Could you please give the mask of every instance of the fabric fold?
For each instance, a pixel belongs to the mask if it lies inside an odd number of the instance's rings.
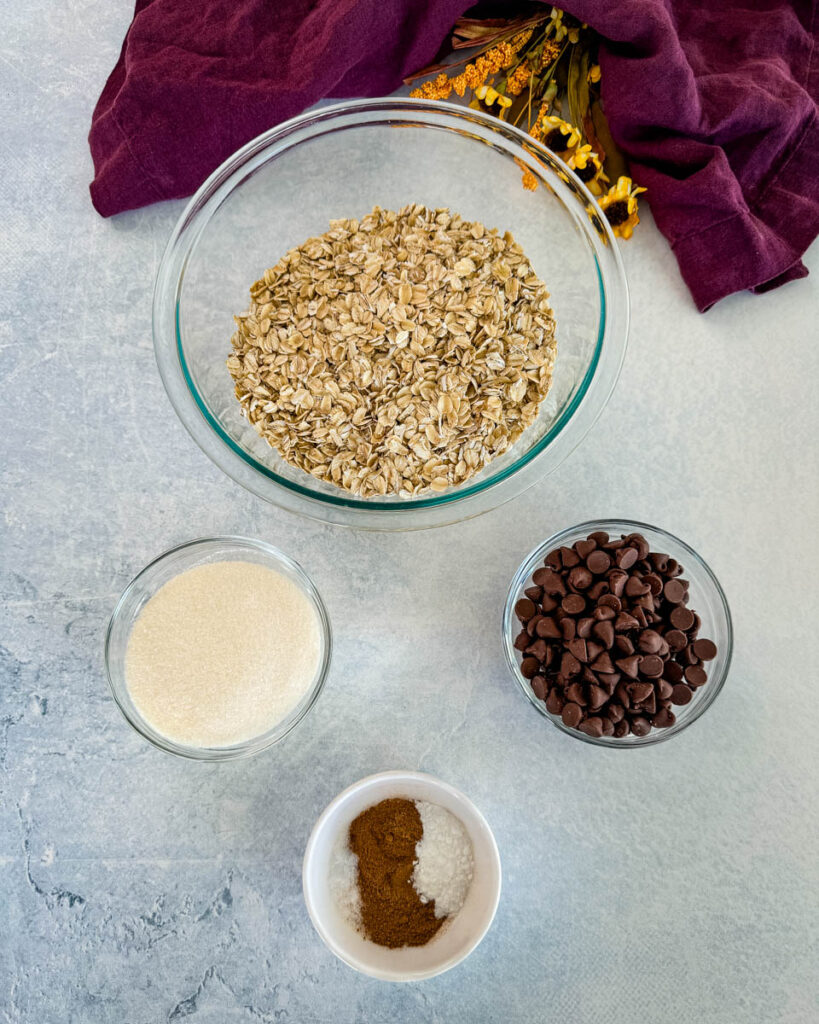
[[[807,274],[800,258],[819,232],[819,70],[816,65],[817,4],[812,0],[648,0],[567,0],[567,10],[600,34],[601,92],[612,135],[628,158],[633,179],[648,190],[644,197],[675,254],[683,277],[701,311],[735,290],[764,291]],[[260,0],[139,0],[118,61],[94,111],[89,139],[95,169],[90,198],[103,217],[161,200],[189,196],[222,161],[252,138],[326,97],[376,96],[392,93],[406,76],[435,57],[468,0],[295,0],[275,6]]]

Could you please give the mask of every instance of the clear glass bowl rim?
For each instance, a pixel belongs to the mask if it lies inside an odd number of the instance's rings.
[[[343,102],[305,113],[265,132],[235,152],[203,183],[181,214],[163,254],[156,279],[153,306],[154,345],[161,378],[176,413],[197,444],[224,472],[268,501],[326,521],[326,510],[336,509],[341,516],[350,513],[356,525],[398,529],[412,528],[413,524],[395,522],[387,526],[382,518],[434,517],[417,525],[439,525],[482,513],[515,496],[558,465],[583,438],[607,403],[623,362],[628,331],[628,289],[619,250],[605,216],[597,217],[605,240],[602,246],[595,246],[593,225],[579,222],[591,247],[601,304],[595,348],[578,390],[543,437],[503,470],[490,478],[440,494],[399,503],[324,493],[280,475],[257,461],[224,431],[196,387],[185,359],[180,330],[180,300],[188,259],[216,210],[262,160],[328,132],[382,123],[391,115],[403,122],[465,135],[470,124],[487,134],[479,140],[493,145],[501,137],[522,161],[535,154],[542,165],[540,177],[560,176],[592,210],[597,206],[593,196],[571,170],[551,152],[523,132],[484,113],[445,102],[391,97]],[[616,364],[606,370],[610,380],[602,393],[594,396],[597,406],[582,427],[582,432],[560,451],[554,464],[534,475],[532,470],[576,416],[598,375],[605,340],[609,349],[617,345]],[[285,490],[277,497],[250,484],[247,472]],[[450,509],[477,501],[483,506],[461,516]],[[173,379],[178,375],[193,406],[189,411]],[[223,450],[218,457],[207,441],[216,440]],[[173,354],[169,354],[168,328],[172,322]],[[306,130],[311,133],[288,144],[289,137]],[[381,122],[366,119],[374,111],[382,117]],[[618,307],[612,317],[610,301]],[[208,436],[200,436],[203,422]]]
[[[608,518],[591,520],[570,526],[556,533],[534,547],[521,562],[510,583],[504,607],[502,623],[502,643],[508,667],[529,702],[544,717],[564,733],[583,742],[612,749],[628,749],[648,746],[671,739],[699,719],[711,706],[720,694],[729,673],[733,652],[733,623],[728,602],[719,580],[706,562],[689,544],[670,532],[654,525],[636,520]],[[703,571],[724,617],[722,624],[725,630],[725,662],[719,677],[711,678],[691,706],[691,710],[684,720],[666,729],[653,729],[644,737],[631,737],[626,741],[612,737],[592,737],[565,725],[560,718],[549,713],[543,701],[539,701],[520,672],[513,643],[514,606],[534,565],[553,549],[562,546],[568,538],[581,533],[585,536],[597,530],[613,533],[650,532],[668,540],[671,546],[680,549],[687,559]]]
[[[168,753],[193,760],[218,762],[242,759],[258,753],[283,739],[300,723],[315,704],[324,687],[329,670],[333,645],[331,624],[321,595],[311,578],[299,563],[271,544],[263,540],[237,535],[215,535],[183,542],[164,551],[149,562],[132,578],[121,594],[109,619],[104,642],[104,658],[107,682],[115,703],[125,719],[135,732],[154,746]],[[224,747],[195,747],[177,743],[152,729],[139,715],[131,712],[122,699],[123,692],[127,693],[127,684],[124,675],[121,679],[111,670],[110,649],[114,628],[122,618],[128,598],[141,580],[152,573],[159,565],[181,552],[206,545],[228,546],[253,549],[265,555],[274,563],[283,563],[296,575],[302,591],[309,599],[317,614],[323,638],[323,656],[304,703],[282,721],[266,732],[243,742]]]

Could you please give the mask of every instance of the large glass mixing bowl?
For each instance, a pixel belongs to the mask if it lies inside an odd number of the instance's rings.
[[[444,103],[405,99],[354,101],[309,112],[260,136],[233,155],[204,184],[181,215],[159,267],[154,300],[154,339],[159,370],[171,401],[186,428],[206,454],[237,483],[278,506],[328,522],[366,528],[404,530],[445,524],[475,516],[512,498],[553,469],[580,442],[605,405],[617,379],[625,351],[628,322],[628,296],[623,268],[614,237],[589,192],[559,159],[522,132],[481,112]],[[466,218],[513,234],[550,292],[557,326],[557,356],[552,386],[537,420],[507,452],[460,486],[408,499],[388,496],[361,499],[286,463],[243,416],[226,365],[235,316],[249,305],[249,287],[289,249],[326,230],[331,219],[364,216],[374,205],[397,210],[410,202],[451,209]],[[524,168],[533,174],[539,186],[532,192],[521,185]]]

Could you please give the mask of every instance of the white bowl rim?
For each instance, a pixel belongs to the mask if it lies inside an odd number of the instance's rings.
[[[458,965],[474,951],[488,932],[494,920],[500,900],[502,885],[502,869],[500,855],[492,829],[479,809],[462,791],[431,774],[412,770],[388,770],[369,775],[348,786],[327,805],[315,823],[305,848],[302,870],[303,895],[310,920],[322,940],[334,955],[356,971],[379,980],[398,982],[420,981],[440,975]],[[321,833],[329,818],[337,808],[353,795],[379,782],[390,779],[396,781],[415,781],[427,783],[469,808],[488,841],[491,859],[497,878],[497,885],[491,901],[491,911],[484,926],[461,952],[431,969],[399,972],[370,967],[351,955],[334,941],[324,927],[321,919],[316,912],[308,879],[308,869]]]

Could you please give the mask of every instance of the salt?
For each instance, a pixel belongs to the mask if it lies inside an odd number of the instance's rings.
[[[461,910],[473,878],[473,848],[468,833],[460,820],[440,805],[425,801],[415,801],[423,824],[423,836],[416,846],[416,864],[413,876],[413,885],[423,901],[435,900],[435,917],[451,916]]]
[[[345,831],[337,837],[331,852],[329,876],[330,889],[334,894],[338,908],[344,919],[358,929],[361,921],[361,899],[358,884],[358,858],[349,845],[348,833]]]

